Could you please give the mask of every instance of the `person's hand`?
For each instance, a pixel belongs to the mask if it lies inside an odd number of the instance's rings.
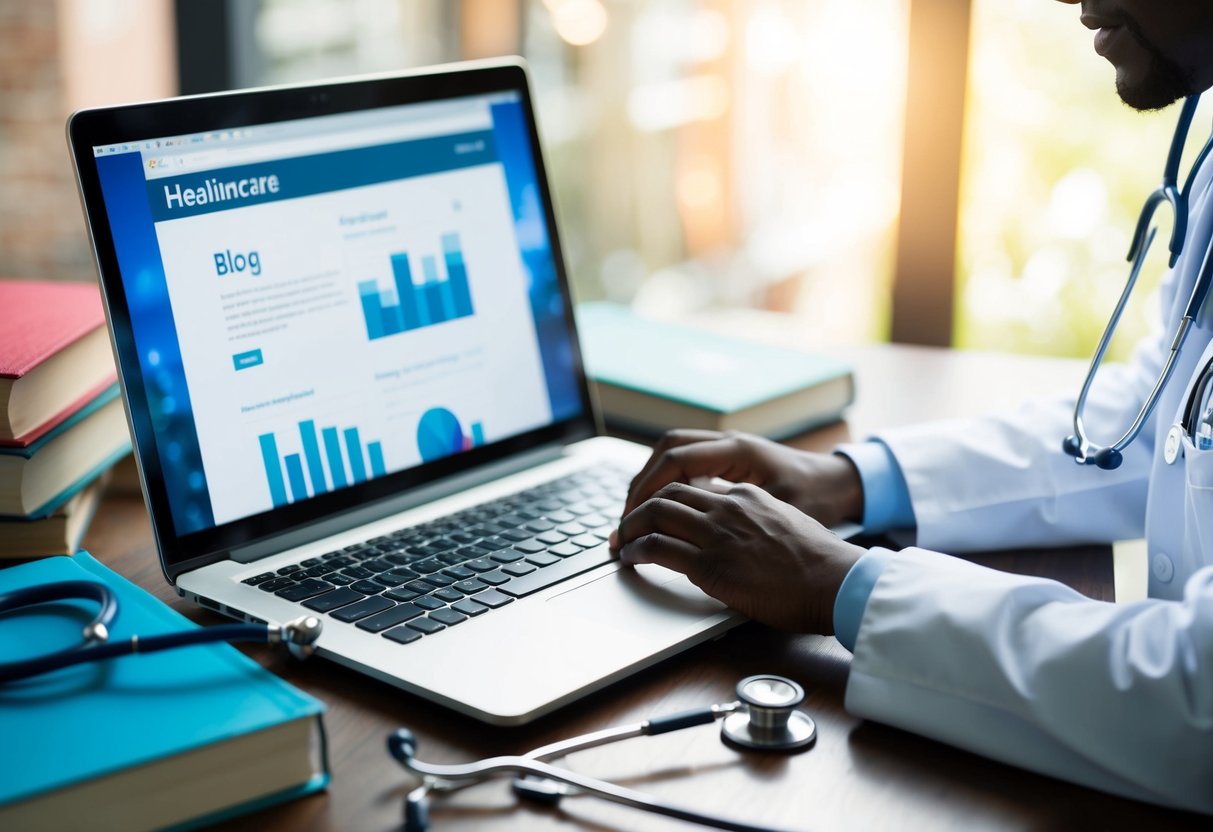
[[[697,430],[675,430],[666,433],[656,445],[650,458],[631,483],[623,514],[630,512],[669,483],[691,483],[693,479],[717,477],[731,482],[753,484],[828,526],[847,520],[861,521],[863,509],[862,484],[855,466],[844,456],[801,451],[751,434]]]
[[[833,634],[833,606],[840,585],[853,564],[866,553],[864,549],[844,541],[804,513],[753,484],[738,484],[721,494],[672,481],[624,517],[609,542],[625,564],[655,563],[682,573],[705,592],[751,618],[784,630]]]

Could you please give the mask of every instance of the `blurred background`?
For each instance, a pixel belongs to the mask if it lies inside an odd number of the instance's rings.
[[[519,53],[528,59],[568,265],[578,300],[609,298],[669,319],[733,313],[772,323],[803,347],[891,341],[1085,357],[1093,347],[1125,278],[1124,256],[1141,201],[1159,179],[1176,112],[1137,115],[1115,98],[1111,68],[1094,53],[1074,7],[1042,0],[484,0],[0,0],[0,275],[88,280],[94,275],[63,135],[65,116],[76,108],[158,97],[398,69],[469,58]],[[1157,314],[1148,296],[1164,266],[1155,256],[1116,347],[1121,357]],[[1201,109],[1193,142],[1202,142],[1209,113]]]

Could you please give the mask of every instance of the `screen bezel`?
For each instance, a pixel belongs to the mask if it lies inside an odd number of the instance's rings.
[[[413,72],[180,98],[76,112],[67,122],[68,142],[76,171],[87,225],[91,234],[119,376],[157,547],[166,577],[172,584],[182,572],[224,559],[230,551],[290,532],[295,539],[311,525],[330,527],[334,518],[475,468],[550,445],[565,444],[596,435],[599,423],[589,391],[576,330],[568,275],[561,247],[524,62],[514,59],[449,65]],[[174,522],[132,327],[131,316],[101,188],[93,147],[250,126],[500,92],[516,92],[520,96],[558,284],[561,293],[575,379],[582,407],[577,415],[528,432],[359,484],[199,531],[181,535]]]

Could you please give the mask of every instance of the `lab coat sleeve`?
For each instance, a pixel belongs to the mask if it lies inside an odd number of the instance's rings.
[[[949,420],[879,432],[876,438],[891,450],[908,487],[917,528],[916,545],[940,551],[975,551],[1030,546],[1101,542],[1138,538],[1143,535],[1147,486],[1153,452],[1156,411],[1124,454],[1123,464],[1112,472],[1078,464],[1061,450],[1062,439],[1072,432],[1073,397],[1060,396],[1026,403],[1012,412],[977,419]],[[1101,370],[1089,396],[1084,420],[1096,441],[1110,442],[1130,425],[1155,381],[1166,349],[1161,334],[1142,343],[1130,364],[1110,365]]]
[[[1112,793],[1169,806],[1213,813],[1213,566],[1197,572],[1187,583],[1183,601],[1151,600],[1129,605],[1093,601],[1056,582],[1002,573],[930,551],[909,549],[887,555],[860,622],[846,696],[847,709],[856,715],[893,725],[1008,763]]]

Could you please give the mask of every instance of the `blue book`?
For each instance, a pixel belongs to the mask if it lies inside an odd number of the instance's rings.
[[[702,330],[646,319],[615,303],[589,303],[578,305],[577,320],[584,361],[606,420],[613,427],[649,435],[680,427],[716,430],[742,430],[780,440],[838,419],[854,398],[854,378],[850,364],[836,358],[729,338]]]
[[[192,828],[323,789],[329,780],[321,720],[323,704],[284,682],[229,645],[221,643],[126,657],[68,668],[0,687],[0,829],[119,829]],[[83,552],[73,557],[57,557],[0,570],[0,594],[22,587],[66,580],[92,580],[107,584],[121,605],[113,626],[112,640],[177,631],[197,626]],[[78,642],[80,629],[96,612],[95,603],[63,602],[0,618],[0,661],[29,657]]]
[[[81,409],[30,444],[22,447],[0,446],[0,517],[38,519],[48,517],[96,479],[131,450],[129,432],[117,384],[107,388]]]

